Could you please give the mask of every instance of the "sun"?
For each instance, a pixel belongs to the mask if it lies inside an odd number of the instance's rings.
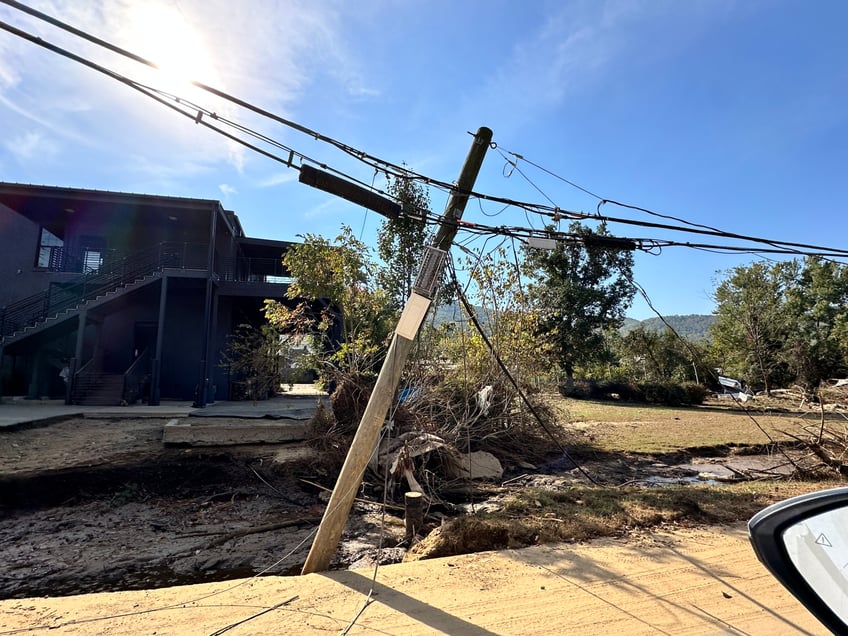
[[[211,83],[216,75],[212,59],[198,34],[180,10],[153,2],[139,3],[134,9],[131,18],[131,37],[134,46],[132,50],[157,65],[158,71],[154,77],[157,87],[175,95],[184,96],[190,88],[192,81]]]

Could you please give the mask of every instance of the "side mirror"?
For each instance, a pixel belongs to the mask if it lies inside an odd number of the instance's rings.
[[[834,634],[848,634],[848,486],[798,496],[768,507],[752,517],[748,524],[750,539],[757,557],[778,580]]]

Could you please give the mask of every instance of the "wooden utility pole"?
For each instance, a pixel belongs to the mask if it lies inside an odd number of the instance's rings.
[[[429,307],[444,268],[444,258],[457,232],[457,223],[461,218],[492,138],[492,131],[482,126],[477,132],[462,169],[455,188],[448,200],[440,227],[432,243],[425,251],[423,263],[412,293],[402,313],[374,388],[355,435],[302,570],[302,575],[326,570],[335,552],[368,463],[376,448],[379,434],[395,395],[406,360]]]

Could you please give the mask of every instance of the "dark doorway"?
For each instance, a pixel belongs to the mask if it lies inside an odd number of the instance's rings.
[[[155,351],[157,336],[157,322],[136,322],[134,328],[134,337],[133,360],[137,359],[141,355],[147,350],[147,355],[151,358],[155,357]]]

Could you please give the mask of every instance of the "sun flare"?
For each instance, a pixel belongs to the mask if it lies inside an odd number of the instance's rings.
[[[178,9],[154,3],[144,3],[136,7],[132,16],[132,38],[135,42],[135,50],[141,55],[157,65],[158,71],[156,79],[158,87],[177,95],[184,95],[189,88],[191,81],[212,82],[215,76],[215,72],[211,57],[198,34]]]

